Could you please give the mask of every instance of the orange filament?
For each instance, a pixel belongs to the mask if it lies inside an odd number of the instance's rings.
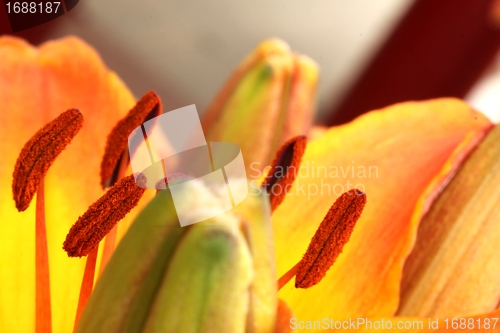
[[[297,272],[300,262],[299,262],[295,265],[278,280],[278,290],[282,290],[280,289],[287,284],[295,275],[296,277]]]
[[[116,241],[117,235],[117,230],[118,228],[116,224],[109,232],[105,237],[105,238],[102,255],[99,272],[99,276],[101,275],[103,271],[110,259],[115,248]]]
[[[77,221],[71,228],[63,245],[63,247],[70,257],[80,257],[89,254],[92,249],[98,246],[99,243],[120,220],[124,218],[129,211],[136,206],[144,193],[147,181],[145,175],[139,174],[137,178],[140,186],[137,185],[133,175],[125,177],[108,190],[103,196],[90,206],[86,212]]]
[[[290,190],[298,172],[300,165],[307,143],[307,138],[304,136],[298,136],[291,139],[284,144],[277,153],[268,174],[262,184],[261,187],[266,190],[270,197],[271,208],[273,212],[281,203],[284,199],[286,195]]]
[[[360,191],[355,189],[344,193],[338,198],[332,206],[313,237],[307,250],[299,264],[297,271],[295,284],[296,288],[308,288],[315,285],[321,281],[342,251],[343,247],[348,242],[357,221],[361,215],[366,202],[366,195]]]
[[[92,292],[94,280],[96,263],[97,259],[98,251],[98,245],[93,249],[92,249],[87,257],[85,269],[80,291],[78,306],[75,319],[74,328],[75,332],[82,313],[85,306]]]
[[[14,198],[18,211],[23,211],[27,209],[36,192],[40,182],[55,159],[65,148],[79,131],[83,124],[83,115],[76,109],[70,109],[59,116],[55,119],[44,126],[26,143],[17,159],[13,175],[13,181],[12,186]]]
[[[50,280],[46,231],[45,214],[44,185],[43,177],[39,180],[38,187],[36,205],[36,235],[35,239],[36,257],[35,261],[36,269],[36,333],[49,333],[52,331],[51,320]]]
[[[109,135],[107,141],[104,155],[101,164],[101,185],[105,188],[113,185],[119,180],[118,175],[121,161],[126,155],[128,161],[128,154],[123,154],[127,151],[128,137],[132,131],[146,121],[158,116],[162,111],[162,106],[161,101],[154,91],[150,91],[143,96],[129,112],[126,116],[117,123]]]
[[[105,238],[102,256],[101,261],[99,274],[103,274],[102,273],[110,258],[114,250],[116,241],[117,233],[117,225],[115,225],[106,236]],[[122,155],[120,159],[120,164],[116,178],[118,181],[124,178],[128,167],[128,151],[125,150]]]

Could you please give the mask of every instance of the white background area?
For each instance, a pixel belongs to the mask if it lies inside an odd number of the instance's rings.
[[[312,57],[320,66],[321,79],[319,87],[318,107],[323,112],[329,110],[361,70],[373,51],[379,44],[413,0],[370,0],[262,1],[210,1],[108,0],[81,0],[75,8],[57,20],[57,25],[52,25],[48,37],[53,38],[72,34],[80,36],[97,49],[109,67],[117,72],[138,97],[152,88],[159,93],[167,110],[195,103],[200,113],[204,111],[217,91],[238,63],[262,40],[271,37],[278,37],[287,41],[294,50]]]
[[[45,27],[45,39],[73,35],[78,35],[96,48],[108,66],[119,74],[137,97],[150,90],[155,90],[162,98],[165,110],[170,110],[196,103],[199,113],[203,112],[226,79],[242,59],[262,40],[271,37],[279,37],[288,42],[295,51],[308,55],[319,64],[321,74],[318,100],[319,120],[323,119],[363,69],[369,59],[414,0],[326,0],[304,1],[285,0],[271,1],[258,0],[250,1],[219,0],[215,1],[105,0],[81,0],[75,8]],[[496,121],[500,121],[500,60],[485,76],[481,83],[472,91],[468,99],[474,106]]]

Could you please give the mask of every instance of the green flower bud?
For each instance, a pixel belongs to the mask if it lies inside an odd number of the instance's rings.
[[[176,210],[169,190],[161,190],[157,195],[138,216],[118,246],[97,284],[79,322],[77,332],[113,333],[192,332],[274,332],[277,308],[277,287],[268,198],[260,189],[251,188],[248,196],[240,205],[216,217],[184,227],[179,226]],[[226,188],[210,188],[198,181],[189,181],[190,185],[185,187],[184,198],[190,208],[185,214],[195,221],[199,212],[220,205],[220,195]],[[240,186],[248,186],[245,180]]]

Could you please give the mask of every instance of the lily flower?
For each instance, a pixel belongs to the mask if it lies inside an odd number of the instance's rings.
[[[205,331],[216,332],[221,319],[231,315],[230,332],[284,332],[309,328],[325,318],[340,321],[359,318],[398,323],[397,310],[406,318],[422,315],[427,308],[412,296],[412,276],[418,277],[417,285],[426,285],[426,272],[433,269],[431,255],[445,253],[437,267],[445,270],[450,256],[445,245],[430,249],[418,241],[417,231],[427,237],[435,231],[417,230],[424,214],[440,216],[442,211],[457,209],[445,198],[434,201],[445,185],[450,183],[443,195],[459,177],[451,178],[492,127],[489,121],[460,101],[451,99],[404,103],[369,113],[345,125],[328,129],[309,142],[305,151],[288,139],[309,130],[317,75],[314,64],[293,54],[280,42],[269,41],[245,61],[214,102],[204,122],[209,139],[231,141],[241,146],[252,185],[278,184],[279,193],[268,190],[272,211],[271,218],[266,195],[250,196],[251,205],[236,208],[234,216],[225,216],[212,223],[213,233],[210,237],[203,225],[172,230],[172,209],[165,209],[168,191],[158,194],[137,218],[112,257],[85,309],[78,331],[104,322],[119,330],[116,314],[126,310],[124,319],[131,328],[153,332],[179,328],[196,329],[196,323],[208,323]],[[0,166],[1,265],[0,328],[2,332],[35,331],[34,207],[22,213],[16,213],[9,186],[15,161],[24,143],[41,127],[65,110],[78,107],[84,115],[85,124],[69,146],[55,161],[45,178],[47,231],[54,332],[72,331],[84,261],[67,258],[61,246],[71,225],[102,193],[99,166],[105,143],[102,139],[134,103],[132,96],[120,81],[103,66],[94,52],[75,39],[49,43],[37,49],[16,39],[4,38],[0,42],[0,101],[10,111],[0,114],[0,126],[6,126],[8,143],[0,146],[4,161]],[[322,280],[307,289],[297,289],[293,283],[282,283],[279,293],[275,282],[308,256],[311,239],[332,213],[339,212],[343,194],[355,187],[368,197],[363,213],[338,250],[332,268],[321,270]],[[170,296],[186,283],[192,288],[190,293],[175,296],[187,297],[179,311]],[[472,310],[484,312],[483,318],[498,316],[489,299]],[[477,150],[482,170],[491,170],[492,164],[486,164],[482,147]],[[451,233],[439,230],[437,244],[447,244]],[[458,171],[466,174],[458,187],[465,186],[474,166]],[[276,175],[277,166],[293,166],[277,179],[268,180]],[[287,77],[274,70],[276,62],[282,68],[282,61],[289,70]],[[427,255],[411,257],[414,243]],[[159,227],[157,234],[140,227],[148,224]],[[480,279],[477,275],[463,280],[474,286]],[[221,267],[210,265],[215,256],[223,259]],[[453,250],[460,253],[461,238],[455,239]],[[211,272],[206,278],[217,283],[201,283],[199,277]],[[27,112],[42,107],[42,118]],[[445,329],[442,317],[439,328],[443,332],[453,329],[450,317],[450,327]],[[468,205],[475,196],[464,196],[463,204]],[[164,289],[154,289],[164,275]],[[262,228],[260,232],[245,231],[245,224],[250,228]],[[468,316],[456,309],[449,316]],[[272,157],[281,145],[277,160],[271,165]],[[245,220],[241,225],[233,223],[236,216]],[[426,326],[413,331],[431,331],[433,327]],[[217,200],[206,199],[206,204],[218,205]],[[147,271],[145,280],[135,280]],[[138,298],[127,298],[133,291]],[[471,256],[480,246],[471,248]],[[356,328],[370,330],[366,325]]]
[[[454,190],[445,202],[440,198],[429,212],[433,202],[469,154],[492,127],[489,121],[460,100],[444,98],[429,101],[403,103],[367,113],[347,125],[313,131],[315,139],[309,142],[294,184],[272,216],[277,262],[278,276],[286,275],[305,251],[318,226],[332,203],[325,198],[336,197],[352,188],[360,188],[369,198],[364,212],[342,254],[320,284],[307,290],[296,289],[293,284],[284,285],[279,294],[294,312],[294,319],[287,323],[292,327],[321,330],[338,321],[361,318],[384,318],[392,324],[391,329],[404,322],[403,316],[419,316],[425,324],[420,330],[450,330],[464,327],[451,324],[451,320],[469,317],[495,318],[500,291],[495,287],[500,270],[493,256],[492,244],[499,243],[497,234],[480,226],[493,224],[499,212],[487,209],[490,219],[458,213],[443,222],[441,215],[451,210],[459,211],[460,204],[475,208],[473,212],[485,210],[474,191],[484,187],[480,180],[494,170],[495,156],[491,148],[481,148],[468,163],[475,163],[472,167],[464,165],[461,177],[457,176],[443,193],[443,197]],[[259,133],[279,133],[274,124],[263,122],[254,133],[239,135],[251,126],[215,126],[210,133],[243,146],[251,141],[256,152],[270,141]],[[228,108],[213,118],[212,123],[228,118],[243,119],[229,109],[232,101],[228,96],[217,99],[210,110]],[[256,158],[250,179],[261,179],[263,167]],[[266,119],[266,112],[253,111],[253,119]],[[429,317],[442,318],[439,326],[428,324]],[[302,123],[301,113],[298,117],[287,115],[290,122]],[[486,322],[478,320],[473,329],[493,329],[479,325]],[[459,272],[463,283],[453,282],[454,273]],[[460,271],[447,266],[450,262],[461,265]],[[466,194],[457,195],[457,181]],[[470,184],[460,179],[477,179],[477,184]],[[427,216],[419,230],[419,223],[428,211]],[[233,84],[230,78],[224,91]],[[468,253],[468,258],[460,258],[460,254]],[[472,170],[483,170],[471,176]],[[458,237],[455,232],[470,235]],[[496,196],[492,195],[492,203],[496,204]],[[323,319],[333,320],[323,325]],[[435,240],[431,247],[428,239]],[[450,320],[445,324],[443,315]],[[245,68],[244,63],[237,73]]]

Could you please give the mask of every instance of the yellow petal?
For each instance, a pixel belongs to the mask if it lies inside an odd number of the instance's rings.
[[[392,316],[397,308],[402,267],[414,241],[417,225],[430,200],[467,152],[471,149],[491,126],[490,122],[460,101],[453,99],[439,99],[430,101],[403,103],[367,114],[346,125],[332,128],[323,135],[310,143],[303,158],[299,176],[284,202],[273,214],[277,253],[278,275],[282,275],[300,259],[316,229],[334,200],[343,192],[354,187],[364,191],[367,196],[367,204],[349,242],[333,267],[320,284],[306,290],[298,290],[290,283],[281,290],[280,296],[291,306],[300,321],[328,317],[340,319],[375,316]]]
[[[398,311],[398,315],[429,317],[456,317],[495,310],[500,296],[500,262],[497,255],[500,250],[500,229],[498,225],[500,214],[500,144],[500,127],[496,126],[487,136],[465,162],[455,176],[432,205],[420,224],[416,245],[405,264],[401,289],[401,300]]]
[[[46,123],[70,108],[79,108],[84,117],[84,126],[65,151],[61,153],[48,172],[45,182],[46,212],[52,305],[53,332],[68,332],[72,330],[85,259],[69,259],[62,249],[62,244],[70,227],[92,202],[99,198],[102,193],[99,183],[100,160],[103,154],[106,136],[119,118],[133,106],[134,99],[130,92],[115,74],[106,68],[94,50],[75,37],[46,43],[36,49],[18,38],[2,37],[0,43],[0,124],[3,140],[0,146],[0,220],[0,275],[2,287],[0,291],[0,332],[32,332],[34,328],[34,289],[35,285],[34,234],[34,202],[27,211],[20,213],[16,211],[11,191],[12,174],[16,159],[22,147],[34,133]]]

